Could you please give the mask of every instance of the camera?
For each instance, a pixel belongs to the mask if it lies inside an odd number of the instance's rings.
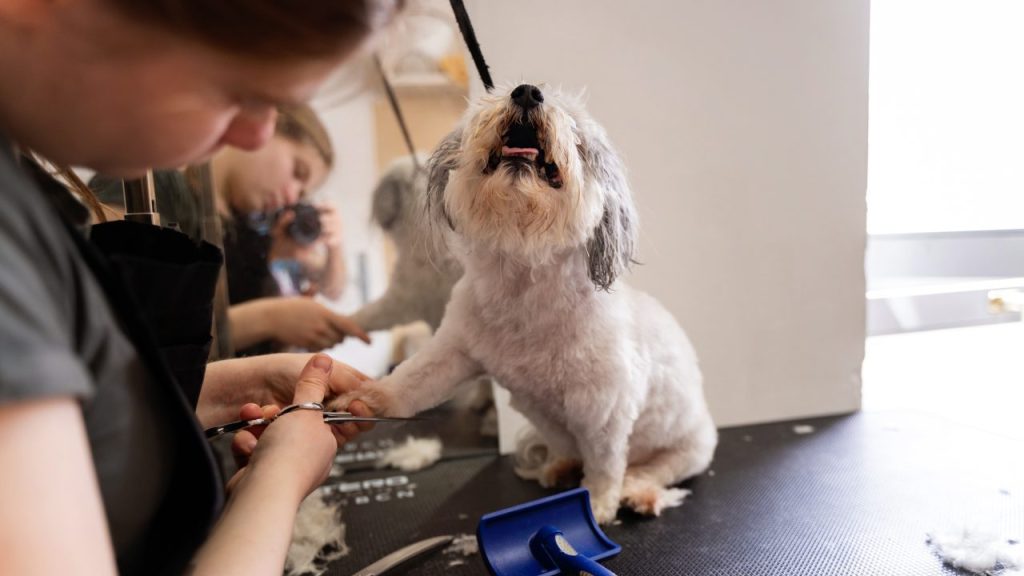
[[[285,207],[271,214],[256,213],[249,215],[247,219],[250,228],[265,236],[269,234],[280,218],[289,212],[294,212],[294,218],[285,229],[285,233],[296,243],[303,246],[307,246],[315,242],[320,236],[322,232],[319,210],[312,204],[305,202],[300,202]]]
[[[314,206],[308,203],[301,202],[285,208],[278,213],[278,217],[286,211],[291,210],[294,214],[294,219],[290,222],[286,228],[286,233],[297,243],[304,246],[311,244],[317,240],[322,232],[319,210]]]

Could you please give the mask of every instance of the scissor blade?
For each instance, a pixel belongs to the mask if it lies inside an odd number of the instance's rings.
[[[453,541],[454,537],[450,535],[445,535],[425,539],[402,548],[384,557],[352,575],[353,576],[376,576],[384,574],[388,571],[418,556],[432,551],[440,547],[448,545]]]
[[[325,423],[363,422],[406,422],[423,420],[423,418],[417,417],[400,418],[396,417],[362,417],[349,414],[337,414],[325,413],[324,418]]]

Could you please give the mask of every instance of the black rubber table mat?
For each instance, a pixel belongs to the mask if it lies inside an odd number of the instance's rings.
[[[976,526],[1020,539],[1024,536],[1024,449],[1003,438],[930,416],[911,413],[874,413],[801,421],[816,428],[806,436],[794,433],[793,422],[723,430],[712,471],[685,484],[695,492],[682,507],[666,511],[661,518],[649,519],[620,512],[620,524],[606,527],[607,534],[624,548],[621,554],[603,563],[621,575],[837,576],[842,575],[914,576],[959,574],[935,558],[926,544],[926,533]],[[347,540],[352,552],[332,565],[328,575],[348,575],[390,551],[419,538],[446,533],[473,533],[479,515],[551,493],[514,476],[509,458],[481,457],[446,462],[408,477],[418,490],[416,498],[346,508]],[[480,558],[438,553],[405,570],[404,574],[453,576],[486,573]]]

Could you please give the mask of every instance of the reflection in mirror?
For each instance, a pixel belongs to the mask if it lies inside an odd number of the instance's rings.
[[[419,218],[425,204],[425,174],[415,166],[425,167],[426,157],[458,122],[466,107],[467,81],[460,40],[446,5],[441,9],[403,19],[402,33],[386,37],[378,57],[399,111],[390,103],[380,69],[371,58],[347,67],[313,103],[324,118],[338,149],[339,169],[332,173],[322,190],[342,207],[346,253],[349,266],[348,288],[338,307],[374,336],[371,348],[347,340],[329,353],[374,377],[381,376],[423,347],[439,324],[451,289],[461,272],[445,246],[430,241],[425,221]],[[497,428],[491,400],[491,380],[484,378],[465,384],[453,402],[440,407],[429,421],[396,428],[379,427],[339,457],[347,471],[370,467],[382,451],[410,436],[440,437],[444,445],[442,459],[495,452]],[[403,120],[419,160],[414,162],[402,130]]]

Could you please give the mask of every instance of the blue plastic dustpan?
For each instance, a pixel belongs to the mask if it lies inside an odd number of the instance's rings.
[[[482,517],[478,525],[477,534],[480,552],[486,566],[494,576],[550,576],[588,572],[592,574],[613,574],[594,562],[618,554],[622,548],[603,533],[594,519],[587,489],[579,488],[488,514]]]

